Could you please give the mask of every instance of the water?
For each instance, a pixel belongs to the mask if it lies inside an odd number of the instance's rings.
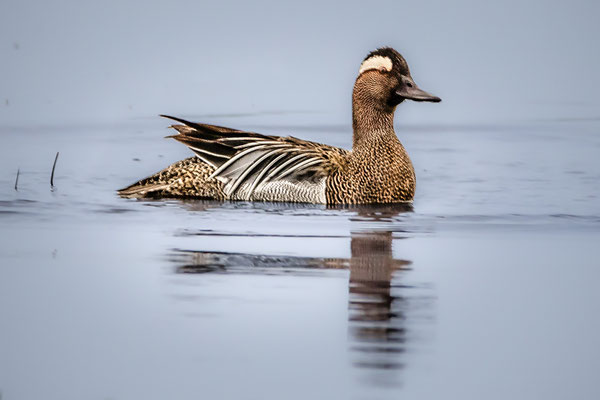
[[[114,191],[189,154],[183,146],[163,140],[165,121],[150,118],[117,125],[3,128],[0,164],[0,391],[3,399],[165,399],[277,399],[334,398],[365,399],[420,398],[424,399],[593,398],[600,396],[596,380],[600,362],[599,276],[600,202],[599,123],[595,121],[538,122],[507,126],[398,126],[397,130],[414,162],[419,181],[414,206],[328,208],[320,205],[197,201],[141,201],[120,199]],[[347,146],[351,140],[348,126],[251,126],[230,116],[220,123]],[[53,189],[48,182],[55,152],[60,150]],[[18,168],[20,173],[17,191],[13,188]]]

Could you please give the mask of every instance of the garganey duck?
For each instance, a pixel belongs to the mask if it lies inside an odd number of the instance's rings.
[[[442,100],[418,88],[412,78],[406,61],[397,51],[388,47],[371,52],[362,63],[354,86],[352,99],[353,123],[353,144],[352,151],[291,137],[281,137],[186,121],[177,117],[163,116],[181,123],[172,126],[178,133],[171,137],[187,146],[197,155],[175,163],[155,174],[119,191],[120,196],[141,198],[172,197],[198,198],[226,200],[298,202],[329,204],[394,203],[411,201],[414,196],[416,179],[413,166],[405,149],[396,136],[393,125],[395,107],[406,99],[417,101],[438,102]]]

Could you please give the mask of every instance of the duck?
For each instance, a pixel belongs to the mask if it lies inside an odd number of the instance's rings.
[[[421,102],[441,102],[440,98],[421,89],[415,84],[406,61],[399,52],[390,47],[382,47],[370,52],[361,63],[352,94],[352,119],[353,137],[351,150],[305,140],[290,136],[275,136],[190,121],[172,116],[160,115],[177,123],[170,126],[178,133],[168,136],[185,145],[196,155],[177,162],[154,174],[118,191],[119,195],[126,198],[191,198],[221,200],[307,203],[335,205],[360,204],[411,203],[414,197],[416,184],[415,171],[407,152],[394,131],[394,113],[397,106],[406,100]]]

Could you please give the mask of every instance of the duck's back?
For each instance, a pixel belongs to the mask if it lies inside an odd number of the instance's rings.
[[[331,171],[337,167],[337,161],[349,152],[338,148],[291,137],[277,137],[216,126],[195,123],[176,118],[172,118],[184,124],[171,126],[179,133],[171,137],[185,144],[196,153],[196,156],[176,163],[154,175],[144,179],[120,191],[121,195],[127,197],[191,197],[233,200],[326,203],[326,181]]]

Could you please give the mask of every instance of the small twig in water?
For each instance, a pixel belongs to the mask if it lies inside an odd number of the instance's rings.
[[[18,183],[20,171],[20,169],[18,169],[17,173],[14,187],[15,191],[18,191]]]
[[[50,181],[51,185],[51,187],[54,187],[54,185],[53,181],[55,169],[57,161],[59,154],[59,152],[57,152],[55,158],[54,163],[52,169]]]

